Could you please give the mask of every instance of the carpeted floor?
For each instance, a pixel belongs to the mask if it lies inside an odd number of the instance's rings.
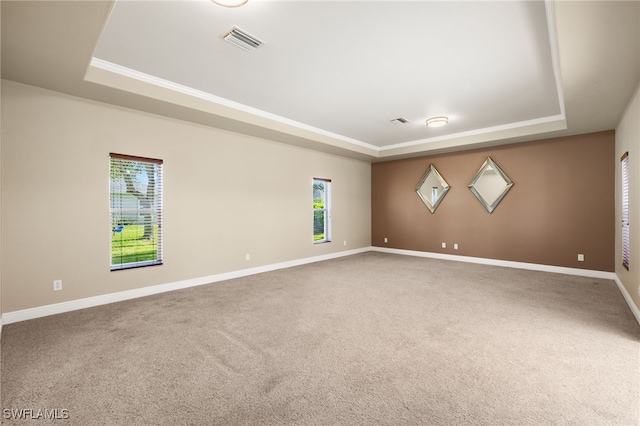
[[[640,418],[640,328],[613,281],[370,252],[357,255],[5,326],[2,335],[2,409],[67,409],[69,418],[54,423],[74,425],[293,425],[637,425]],[[22,423],[3,419],[3,424]]]

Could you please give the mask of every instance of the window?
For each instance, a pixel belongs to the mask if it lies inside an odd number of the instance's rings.
[[[622,248],[622,262],[624,267],[629,271],[629,260],[630,256],[629,249],[630,240],[629,229],[629,157],[627,151],[621,158],[622,180]]]
[[[111,230],[111,270],[118,270],[146,266],[162,264],[162,160],[136,157],[117,154],[110,154],[110,208]]]
[[[331,180],[314,178],[313,183],[313,207],[314,211],[313,234],[314,243],[322,243],[331,241]]]

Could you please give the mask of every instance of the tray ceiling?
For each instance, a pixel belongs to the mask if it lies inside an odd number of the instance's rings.
[[[207,0],[159,1],[3,1],[2,6],[2,78],[100,101],[312,149],[374,161],[614,129],[640,78],[640,2],[636,1],[341,1],[304,1],[250,0],[244,7],[227,9]],[[222,38],[234,26],[264,42],[256,50],[246,52]],[[450,119],[448,125],[434,129],[425,125],[426,118],[445,115]],[[408,120],[407,124],[392,124],[397,117]]]
[[[525,1],[495,2],[418,2],[254,1],[235,9],[223,8],[209,1],[165,2],[122,1],[116,4],[94,53],[95,66],[265,117],[304,127],[350,142],[382,147],[421,143],[454,135],[488,133],[498,128],[516,129],[542,123],[564,126],[563,104],[557,71],[555,32],[546,2]],[[264,41],[256,50],[248,52],[224,41],[222,37],[234,25]],[[438,129],[425,126],[426,118],[441,115],[449,117],[449,124]],[[399,127],[390,122],[399,116],[410,122]]]

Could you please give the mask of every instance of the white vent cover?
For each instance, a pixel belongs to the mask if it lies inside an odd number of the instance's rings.
[[[408,121],[406,118],[401,117],[391,120],[391,124],[392,123],[399,126],[404,124],[409,123],[409,119]]]
[[[238,28],[234,26],[228,31],[222,35],[223,39],[247,51],[251,51],[254,50],[262,44],[264,43],[257,38]]]

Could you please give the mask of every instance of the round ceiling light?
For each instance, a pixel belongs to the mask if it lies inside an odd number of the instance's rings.
[[[440,116],[436,117],[432,117],[426,120],[426,125],[429,127],[440,127],[446,125],[448,122],[448,117],[444,116]]]
[[[247,0],[210,0],[214,3],[221,6],[230,8],[239,7],[247,3],[249,1]]]

